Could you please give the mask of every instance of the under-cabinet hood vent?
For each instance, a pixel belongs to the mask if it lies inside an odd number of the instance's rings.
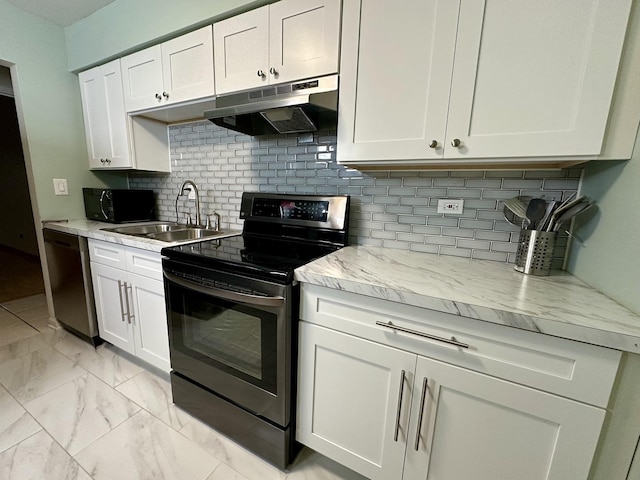
[[[260,88],[216,97],[214,109],[205,112],[203,116],[219,126],[251,135],[260,135],[278,133],[289,133],[310,132],[326,129],[335,129],[337,124],[338,86],[338,74],[303,81]]]

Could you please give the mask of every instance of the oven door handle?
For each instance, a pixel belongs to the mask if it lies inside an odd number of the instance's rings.
[[[275,307],[282,306],[285,300],[283,296],[261,296],[241,293],[213,287],[206,287],[193,282],[187,281],[171,273],[163,272],[165,278],[170,281],[180,286],[208,295],[214,296],[228,300],[253,305]]]

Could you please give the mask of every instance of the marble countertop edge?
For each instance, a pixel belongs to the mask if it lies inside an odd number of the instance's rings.
[[[634,353],[640,353],[640,317],[568,273],[559,272],[549,277],[531,277],[513,271],[513,266],[495,262],[477,261],[379,248],[358,246],[347,248],[297,269],[295,278],[300,282],[313,284],[506,326]],[[427,271],[444,276],[449,267],[452,277],[441,280],[450,286],[446,293],[427,279],[421,284],[417,275]],[[495,283],[485,288],[475,283],[479,274],[486,271],[486,281]],[[421,260],[423,265],[410,264],[408,260]],[[375,268],[387,270],[378,275]],[[470,272],[467,278],[461,266]],[[512,300],[515,291],[520,297]],[[391,264],[395,271],[389,270]]]

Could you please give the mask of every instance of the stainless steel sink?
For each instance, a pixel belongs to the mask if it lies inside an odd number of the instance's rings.
[[[101,230],[127,235],[152,239],[170,243],[201,239],[205,238],[210,239],[229,236],[239,233],[229,230],[216,230],[192,226],[182,225],[171,222],[160,223],[141,225],[133,225],[104,228]]]
[[[230,233],[230,231],[222,230],[214,230],[192,227],[188,227],[188,228],[172,230],[158,233],[151,233],[145,236],[158,240],[172,242],[206,238],[226,236]]]
[[[142,225],[123,226],[111,228],[105,228],[102,230],[129,235],[144,236],[154,233],[165,232],[173,230],[188,228],[184,225],[180,225],[173,223],[158,223],[160,224]]]

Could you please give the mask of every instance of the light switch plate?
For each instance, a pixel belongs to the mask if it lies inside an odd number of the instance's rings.
[[[67,179],[55,179],[54,177],[53,181],[54,189],[54,194],[57,195],[69,195],[69,193]]]
[[[462,215],[463,209],[464,200],[460,199],[438,199],[437,213],[443,214]]]

